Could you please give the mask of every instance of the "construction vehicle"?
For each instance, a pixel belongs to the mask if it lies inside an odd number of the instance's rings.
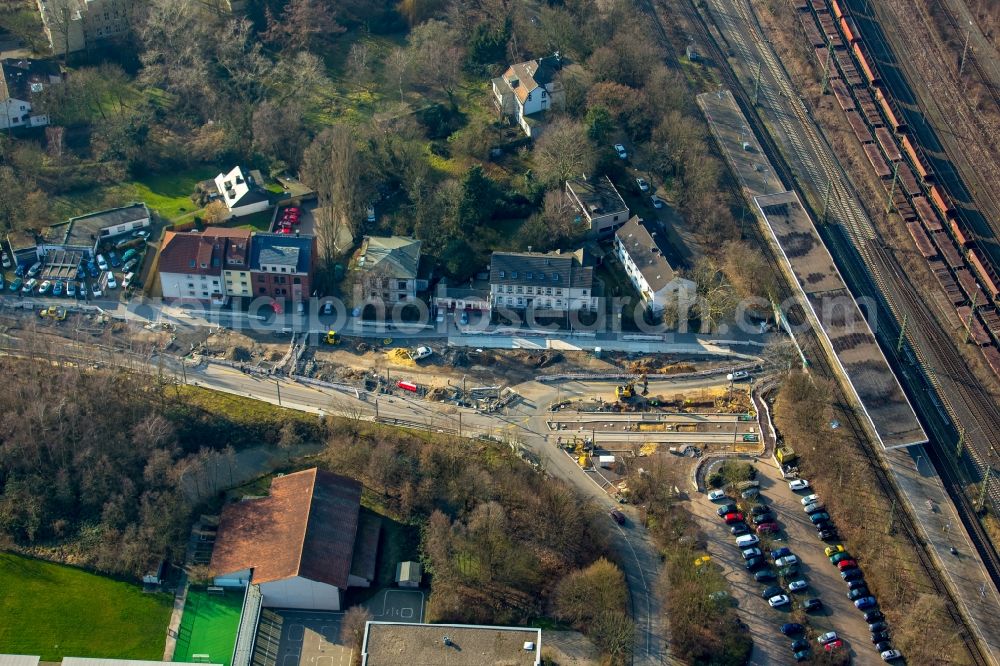
[[[617,400],[632,400],[635,396],[635,387],[634,382],[629,382],[626,384],[617,386],[615,393]]]
[[[779,463],[784,464],[790,464],[797,459],[797,455],[791,447],[784,446],[777,449],[776,453],[776,457]]]
[[[330,345],[338,345],[340,342],[340,337],[338,333],[333,330],[329,330],[326,334],[323,339],[323,343]]]
[[[61,322],[66,319],[67,313],[65,308],[57,306],[52,306],[39,311],[39,317],[44,318],[51,318]]]

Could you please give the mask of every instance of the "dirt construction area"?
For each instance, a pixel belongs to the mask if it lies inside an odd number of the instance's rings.
[[[749,626],[754,642],[751,664],[793,663],[791,644],[795,638],[782,635],[778,628],[785,623],[799,623],[806,626],[806,637],[814,654],[823,648],[816,643],[816,636],[835,630],[844,643],[840,649],[849,653],[853,664],[877,664],[882,662],[872,643],[863,615],[848,598],[848,587],[824,553],[825,548],[840,541],[823,542],[818,538],[803,509],[801,499],[813,491],[792,492],[771,459],[761,459],[757,464],[762,502],[771,506],[781,531],[772,538],[763,536],[758,546],[766,555],[772,550],[787,546],[799,560],[799,573],[789,578],[805,580],[809,587],[795,594],[788,591],[787,580],[757,582],[744,566],[744,559],[728,527],[715,512],[723,502],[710,502],[705,494],[692,497],[690,509],[707,541],[709,554],[722,569],[737,603],[741,619]],[[760,594],[770,585],[779,585],[791,599],[791,605],[774,610]],[[798,605],[809,598],[819,598],[823,605],[821,611],[805,614]]]

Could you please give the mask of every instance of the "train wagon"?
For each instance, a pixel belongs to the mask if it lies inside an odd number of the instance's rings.
[[[905,122],[900,119],[893,107],[891,100],[885,94],[880,86],[875,86],[875,97],[880,106],[888,124],[893,130],[900,133],[905,132],[907,128]]]
[[[892,175],[892,171],[882,156],[877,146],[873,143],[867,143],[862,146],[868,158],[871,163],[876,174],[883,179],[888,178]]]
[[[821,31],[825,37],[828,44],[834,48],[843,48],[844,44],[839,32],[834,18],[828,14],[818,14]]]
[[[927,260],[938,255],[937,251],[918,222],[907,223],[907,228],[918,250],[923,257]]]
[[[912,162],[920,178],[926,182],[932,178],[932,174],[930,170],[927,166],[926,161],[920,153],[915,145],[906,134],[901,137],[901,143],[904,150]]]
[[[836,78],[837,74],[833,63],[833,59],[828,48],[824,46],[819,46],[814,48],[814,54],[820,70],[821,72],[826,74],[831,78]]]
[[[878,85],[880,81],[877,71],[872,65],[864,54],[860,43],[855,42],[852,47],[855,57],[864,76],[870,85]]]
[[[873,96],[870,90],[866,89],[856,89],[855,94],[859,108],[869,125],[875,128],[882,126],[884,123]]]
[[[975,303],[977,307],[987,304],[989,301],[984,291],[973,274],[966,267],[961,267],[955,271],[956,280],[970,303]]]
[[[913,196],[912,201],[913,205],[918,215],[921,219],[926,229],[930,232],[934,233],[942,230],[942,226],[937,215],[934,211],[928,200],[923,196]]]
[[[955,281],[946,265],[942,261],[932,260],[927,263],[942,289],[953,306],[965,302],[965,296]]]
[[[983,355],[991,369],[996,375],[1000,376],[1000,352],[995,346],[987,346],[982,348]]]
[[[937,232],[932,234],[932,238],[934,242],[948,266],[953,270],[957,268],[965,265],[964,258],[947,233],[943,232]]]
[[[839,4],[838,0],[830,0],[830,6],[832,10],[834,17],[839,20],[845,16]]]
[[[1000,340],[1000,315],[994,306],[987,306],[978,309],[978,313],[982,322],[991,336],[995,341]]]
[[[836,57],[838,67],[845,81],[852,87],[865,87],[865,81],[859,73],[850,58],[849,54],[841,53]]]
[[[805,32],[808,43],[815,47],[825,47],[826,41],[819,29],[813,16],[808,13],[799,14],[799,18]]]
[[[952,219],[950,222],[950,226],[954,237],[956,241],[959,245],[964,247],[969,245],[970,239],[958,223],[957,220]]]
[[[968,306],[958,306],[956,311],[968,341],[980,346],[984,346],[990,343],[990,339],[985,329],[980,322],[974,315],[973,310]]]
[[[794,9],[801,12],[804,11],[808,11],[809,7],[809,0],[794,0],[793,5]]]
[[[858,139],[863,144],[868,143],[872,143],[874,139],[866,124],[863,119],[856,110],[846,112],[847,119]]]
[[[951,206],[949,196],[935,185],[932,185],[929,190],[931,200],[938,212],[946,219],[951,219],[955,214],[955,209]]]
[[[893,136],[886,127],[876,128],[875,135],[888,161],[893,162],[897,162],[901,160],[902,156],[897,146]]]
[[[823,13],[827,13],[828,9],[826,4],[826,0],[811,0],[811,5],[813,10],[818,14]]]
[[[906,162],[900,162],[898,165],[898,180],[904,192],[910,196],[915,196],[921,194],[922,190],[920,185],[915,176],[912,170]]]
[[[969,249],[968,254],[969,264],[977,274],[981,284],[991,299],[996,301],[1000,294],[994,274],[981,260],[976,249]]]
[[[845,16],[840,19],[840,25],[846,41],[849,43],[854,44],[860,40],[860,33],[853,17]]]
[[[855,110],[856,106],[845,83],[839,79],[831,79],[830,85],[840,107],[845,111]]]

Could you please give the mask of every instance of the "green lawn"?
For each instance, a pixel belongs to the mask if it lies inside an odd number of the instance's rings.
[[[162,659],[173,596],[163,594],[144,594],[139,586],[107,578],[74,568],[22,557],[8,553],[0,553],[0,653],[40,655],[43,661],[58,661],[64,656],[93,656],[150,660]]]
[[[269,231],[270,224],[274,211],[269,209],[269,210],[257,212],[250,215],[233,218],[227,221],[224,226],[234,228],[243,228],[258,232],[265,232]]]
[[[198,182],[216,176],[220,169],[212,166],[201,166],[183,172],[149,175],[139,180],[68,194],[54,198],[54,211],[60,221],[70,217],[109,208],[120,206],[132,201],[142,201],[167,220],[173,220],[195,211],[198,206],[189,198]]]
[[[243,600],[243,590],[229,590],[223,595],[208,594],[206,590],[191,587],[188,592],[174,655],[174,662],[193,662],[193,655],[209,655],[209,663],[229,666],[232,660]]]

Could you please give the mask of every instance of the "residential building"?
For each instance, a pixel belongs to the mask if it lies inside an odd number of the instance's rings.
[[[97,254],[102,243],[150,226],[152,217],[148,207],[143,203],[133,203],[126,206],[92,213],[72,218],[65,222],[53,225],[45,229],[42,235],[43,239],[39,246],[39,253],[43,254],[51,250],[64,250],[79,251],[90,256]]]
[[[252,232],[247,229],[229,228],[213,226],[209,226],[201,233],[205,236],[223,239],[225,243],[223,255],[222,273],[224,294],[229,297],[242,297],[249,298],[253,297],[253,288],[250,267],[250,253]]]
[[[639,293],[642,300],[653,313],[661,314],[670,302],[675,302],[683,305],[690,304],[695,295],[697,285],[692,281],[681,277],[665,256],[657,241],[656,232],[651,230],[640,217],[633,216],[628,222],[616,231],[614,243],[615,253],[621,262],[630,281]]]
[[[221,199],[226,205],[232,217],[239,217],[267,210],[270,206],[270,201],[267,194],[250,174],[237,165],[228,173],[221,173],[215,177],[214,181],[217,193]]]
[[[427,288],[426,281],[418,278],[421,252],[421,241],[411,238],[398,236],[386,237],[373,237],[369,236],[364,238],[360,252],[355,264],[355,270],[360,274],[358,295],[363,303],[380,303],[387,306],[415,301],[417,292]]]
[[[542,633],[540,628],[498,626],[370,621],[366,623],[362,649],[361,666],[418,666],[431,665],[468,666],[501,665],[506,666],[540,666]]]
[[[592,179],[584,177],[567,181],[566,190],[568,195],[581,212],[581,221],[587,224],[592,234],[603,237],[610,236],[613,231],[629,219],[629,210],[623,199],[607,175]]]
[[[476,279],[462,285],[451,285],[445,277],[435,286],[432,302],[438,312],[482,311],[490,311],[490,293],[488,279],[483,279]]]
[[[268,296],[278,300],[287,300],[300,301],[308,298],[311,293],[312,264],[315,253],[315,237],[266,233],[256,233],[251,237],[249,270],[252,281],[252,292],[255,297]]]
[[[181,233],[165,231],[158,260],[158,270],[162,296],[166,299],[189,299],[209,302],[220,305],[226,302],[222,278],[222,264],[224,253],[225,239],[197,233]]]
[[[2,117],[0,117],[0,129],[46,126],[49,122],[48,115],[33,113],[32,98],[50,85],[62,83],[62,76],[58,64],[52,60],[12,59],[8,58],[0,61],[0,105],[2,105]]]
[[[546,111],[564,101],[564,93],[562,85],[555,78],[563,64],[558,51],[553,55],[512,65],[500,76],[492,80],[494,101],[501,115],[520,126],[528,137],[537,137],[541,130],[540,116]]]
[[[570,253],[558,251],[546,253],[532,253],[494,252],[491,260],[489,281],[490,285],[490,303],[492,309],[550,311],[554,313],[573,311],[596,311],[599,306],[599,299],[594,292],[594,278],[593,269],[583,249]]]
[[[361,484],[351,479],[314,468],[273,478],[268,496],[225,505],[221,515],[210,565],[215,585],[226,587],[243,587],[250,583],[258,585],[265,607],[335,611],[342,610],[343,592],[349,587],[368,587],[373,579],[380,524],[377,519],[363,519],[360,514]]]
[[[135,4],[135,0],[36,0],[40,14],[44,31],[54,55],[63,55],[103,45],[109,41],[121,37],[130,31],[130,16]]]

